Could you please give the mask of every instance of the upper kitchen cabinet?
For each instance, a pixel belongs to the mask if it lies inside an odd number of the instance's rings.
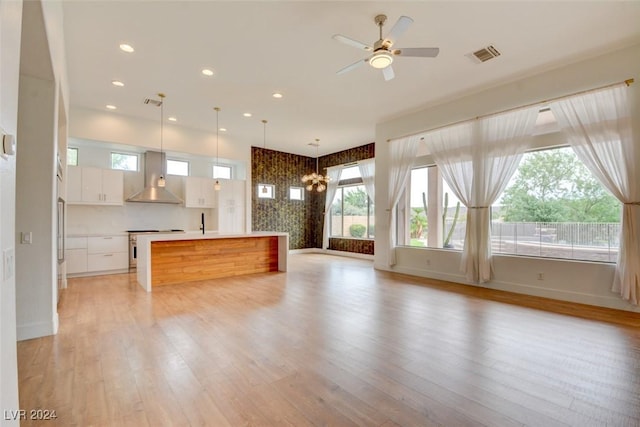
[[[185,207],[206,208],[216,208],[216,196],[214,186],[215,181],[213,179],[189,176],[185,180]]]
[[[68,184],[67,191],[68,203],[73,204],[108,205],[123,205],[124,200],[123,185],[124,180],[122,171],[89,167],[81,167],[77,166],[68,168]]]

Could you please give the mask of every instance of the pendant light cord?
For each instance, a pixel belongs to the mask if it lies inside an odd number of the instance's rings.
[[[218,107],[213,107],[216,112],[216,166],[218,166],[219,160],[219,114],[220,108]]]
[[[160,131],[161,152],[160,159],[160,172],[161,174],[159,178],[164,179],[165,170],[163,162],[162,153],[163,155],[163,137],[164,113],[163,115],[164,109],[164,99],[166,95],[163,93],[158,93],[158,97],[160,98],[161,124]]]

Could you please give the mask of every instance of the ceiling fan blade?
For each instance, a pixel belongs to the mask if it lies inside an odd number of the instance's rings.
[[[350,71],[357,68],[362,65],[368,61],[368,59],[363,59],[347,66],[336,72],[337,75],[340,75]]]
[[[391,65],[388,66],[382,69],[382,71],[385,81],[388,81],[394,78],[395,76],[393,69]]]
[[[396,39],[402,35],[408,28],[413,22],[412,18],[405,16],[401,16],[395,24],[391,29],[387,36],[385,40],[391,41],[391,44],[395,43]]]
[[[345,36],[343,35],[337,34],[333,36],[333,39],[345,44],[362,50],[369,51],[373,51],[373,47],[367,45],[363,43]]]
[[[436,57],[439,53],[439,48],[402,48],[398,49],[394,49],[393,52],[394,55],[408,57]]]

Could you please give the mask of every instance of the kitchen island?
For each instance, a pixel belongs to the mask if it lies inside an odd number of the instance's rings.
[[[183,234],[161,234],[139,235],[137,243],[137,281],[147,292],[151,292],[153,287],[167,285],[263,272],[287,270],[288,248],[288,233],[274,232],[256,232],[245,234],[228,234],[188,232]]]

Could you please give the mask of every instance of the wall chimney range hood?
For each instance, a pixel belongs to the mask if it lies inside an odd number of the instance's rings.
[[[144,179],[145,186],[143,190],[133,195],[127,199],[127,202],[160,203],[169,204],[181,204],[183,201],[165,188],[157,186],[159,176],[165,176],[164,171],[166,163],[166,153],[162,152],[148,151],[144,155],[145,170]]]

